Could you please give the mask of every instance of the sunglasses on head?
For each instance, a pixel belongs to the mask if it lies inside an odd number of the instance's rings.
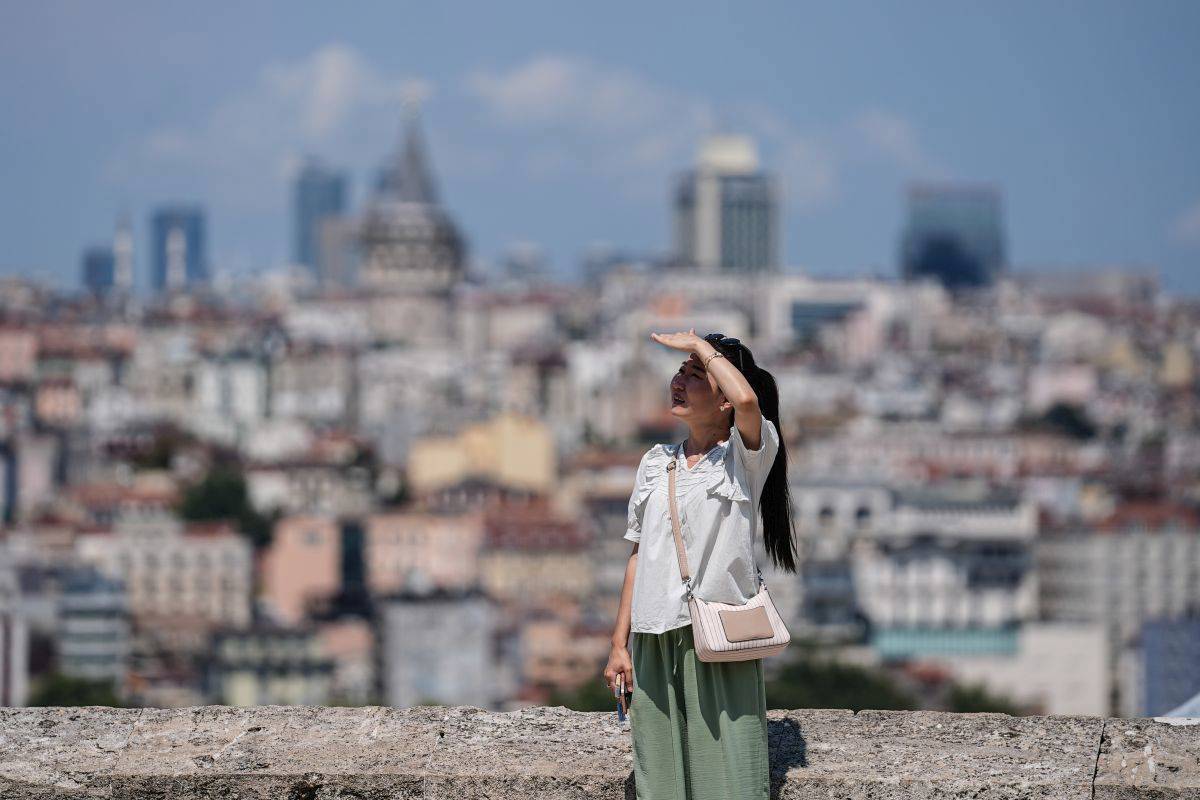
[[[742,361],[743,348],[735,347],[740,344],[740,339],[733,337],[728,337],[721,333],[711,333],[703,337],[704,340],[714,345],[714,347],[722,346],[736,349],[738,362],[738,367],[740,371],[744,371]]]

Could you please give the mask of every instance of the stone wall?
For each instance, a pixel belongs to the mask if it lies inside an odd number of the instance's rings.
[[[620,729],[613,714],[579,713],[556,707],[501,713],[471,707],[347,708],[205,706],[185,709],[109,709],[104,707],[0,709],[0,798],[225,798],[279,800],[449,798],[635,798],[629,733]],[[950,798],[1200,798],[1200,721],[909,712],[801,710],[769,712],[773,798],[831,799]]]

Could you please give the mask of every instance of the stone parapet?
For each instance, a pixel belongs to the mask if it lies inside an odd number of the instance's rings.
[[[279,800],[450,798],[635,798],[629,733],[619,728],[614,714],[573,712],[560,707],[542,707],[495,713],[472,707],[199,707],[179,709],[118,709],[91,707],[0,709],[0,799],[13,800],[56,798],[224,798]],[[827,710],[769,711],[773,798],[805,800],[967,798],[1026,800],[1033,798],[1200,798],[1200,720],[1110,719],[1087,717]]]

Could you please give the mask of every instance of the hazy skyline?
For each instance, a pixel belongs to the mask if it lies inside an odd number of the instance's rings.
[[[1004,195],[1010,258],[1014,266],[1142,265],[1160,268],[1170,289],[1200,292],[1200,113],[1194,87],[1200,74],[1200,5],[1186,2],[969,5],[952,3],[802,5],[606,4],[602,13],[550,3],[324,6],[301,9],[282,2],[213,7],[48,2],[7,6],[0,38],[4,243],[0,271],[45,275],[75,286],[82,249],[110,237],[118,213],[128,211],[134,221],[139,284],[146,284],[149,213],[157,203],[200,202],[208,208],[212,266],[241,272],[281,265],[290,253],[289,172],[305,153],[349,170],[356,208],[381,161],[397,146],[403,97],[423,97],[422,118],[443,200],[467,234],[472,259],[494,262],[508,245],[526,240],[542,244],[559,275],[573,274],[582,251],[597,241],[636,251],[665,251],[670,244],[669,178],[690,164],[701,136],[720,128],[756,137],[765,166],[781,175],[784,190],[783,245],[786,265],[820,274],[895,273],[905,183],[916,178],[994,183]]]

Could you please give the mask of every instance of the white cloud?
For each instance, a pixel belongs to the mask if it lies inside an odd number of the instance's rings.
[[[662,196],[667,174],[691,164],[699,142],[716,129],[717,110],[713,101],[656,84],[633,72],[572,55],[545,54],[506,69],[474,72],[466,78],[466,90],[482,104],[493,123],[522,134],[518,159],[540,178],[587,170],[613,178],[632,196]],[[911,120],[883,108],[868,108],[847,119],[819,127],[801,128],[769,108],[750,102],[738,102],[720,107],[721,129],[751,135],[761,148],[765,166],[781,176],[786,203],[795,210],[823,206],[837,197],[841,170],[849,162],[882,159],[912,178],[945,179],[951,173],[926,151]]]
[[[579,79],[583,66],[564,58],[547,56],[521,66],[503,75],[479,71],[467,77],[466,86],[473,91],[499,116],[510,122],[532,117],[535,121],[544,122],[556,116],[561,116]]]
[[[1177,242],[1189,245],[1200,245],[1200,201],[1179,214],[1171,228],[1172,238]]]
[[[718,129],[751,136],[759,146],[765,168],[779,175],[788,213],[826,205],[837,197],[841,173],[849,163],[870,156],[926,176],[940,171],[923,149],[913,125],[897,114],[876,108],[819,126],[800,126],[773,110],[745,99],[718,104],[708,97],[656,83],[635,72],[577,56],[551,53],[536,56],[502,69],[482,69],[467,74],[437,101],[473,123],[430,132],[435,171],[477,176],[515,170],[518,176],[545,181],[574,180],[573,190],[592,188],[649,207],[665,204],[672,176],[693,163],[700,141]],[[359,174],[371,174],[396,144],[404,103],[428,101],[435,87],[423,76],[388,74],[347,44],[330,43],[298,60],[270,63],[240,89],[202,114],[196,124],[156,128],[115,155],[105,167],[110,182],[151,202],[174,198],[206,200],[217,214],[238,215],[246,228],[263,224],[283,226],[288,181],[304,153],[320,155]]]
[[[914,127],[908,119],[893,112],[873,107],[862,112],[852,121],[852,128],[867,149],[885,158],[914,177],[935,178],[949,177],[947,171],[924,150]]]
[[[716,130],[716,110],[710,100],[656,84],[628,70],[606,66],[584,58],[558,54],[540,55],[506,70],[477,71],[466,77],[465,90],[482,104],[492,122],[523,135],[519,157],[531,171],[544,178],[586,170],[614,180],[628,195],[641,198],[664,197],[667,176],[692,164],[699,141]],[[827,201],[835,192],[837,171],[834,150],[814,135],[803,133],[770,111],[741,102],[723,110],[722,118],[737,122],[723,127],[753,136],[763,150],[769,168],[782,174],[786,196],[790,204],[805,207]]]
[[[498,72],[476,71],[467,76],[465,86],[497,119],[512,124],[550,124],[605,133],[634,131],[643,126],[657,126],[665,119],[673,119],[686,127],[702,127],[712,119],[707,102],[656,86],[627,70],[603,67],[583,58],[552,54],[539,56],[509,70]]]
[[[738,120],[738,130],[753,136],[764,150],[762,160],[766,168],[780,176],[786,204],[792,209],[807,209],[827,204],[837,196],[839,171],[842,155],[839,150],[838,139],[823,131],[802,130],[770,109],[759,105],[749,105],[738,109],[732,118]]]
[[[276,210],[283,196],[282,182],[292,175],[301,155],[312,151],[359,170],[374,169],[395,143],[403,103],[427,101],[434,86],[423,77],[390,75],[379,70],[352,46],[331,42],[299,60],[269,64],[246,87],[215,106],[196,127],[173,126],[152,131],[106,165],[112,182],[160,185],[173,179],[189,193],[214,197],[231,210]],[[579,56],[551,53],[536,56],[505,69],[469,72],[450,102],[466,102],[483,112],[482,131],[469,137],[475,144],[438,138],[434,150],[450,153],[434,165],[478,175],[513,165],[535,179],[552,180],[583,175],[602,178],[631,198],[663,197],[671,174],[692,164],[700,140],[716,130],[717,107],[710,99],[657,84],[631,70],[605,65]],[[925,177],[944,173],[921,147],[913,126],[899,114],[871,108],[841,124],[802,129],[774,111],[749,101],[721,105],[722,129],[751,135],[762,149],[764,165],[781,176],[785,198],[793,210],[820,206],[837,196],[841,165],[869,153]]]
[[[165,159],[186,157],[192,148],[193,144],[189,137],[177,131],[169,130],[154,131],[147,137],[144,143],[145,152],[152,157]]]
[[[292,173],[300,155],[310,153],[326,156],[336,164],[353,158],[352,167],[375,166],[395,143],[403,102],[429,98],[433,86],[423,78],[385,75],[373,67],[355,48],[334,42],[297,61],[269,64],[243,89],[218,104],[194,127],[175,126],[156,129],[115,156],[105,170],[113,181],[146,185],[150,193],[161,194],[165,183],[191,195],[212,197],[228,211],[264,211],[277,209],[284,193],[281,181]]]
[[[820,205],[835,196],[837,172],[835,159],[825,146],[814,139],[797,135],[786,139],[780,154],[779,170],[784,180],[784,192],[790,204],[800,207]]]
[[[662,192],[662,175],[644,175],[643,169],[660,170],[686,161],[698,138],[711,126],[712,111],[706,101],[650,83],[629,70],[604,67],[581,57],[550,54],[538,56],[507,70],[493,71],[478,70],[465,77],[464,86],[467,96],[482,106],[489,123],[521,135],[513,147],[521,164],[536,175],[548,178],[581,172],[597,173],[626,183],[626,188],[638,194],[640,189],[621,179],[639,174],[657,183],[653,191]]]
[[[424,98],[431,93],[431,85],[423,78],[386,76],[374,69],[357,50],[345,44],[333,43],[321,47],[308,57],[296,62],[271,64],[263,70],[256,83],[218,108],[211,119],[208,134],[215,134],[218,127],[249,140],[262,137],[259,123],[267,123],[307,145],[313,146],[331,142],[367,115],[382,113],[392,120],[394,127],[402,103],[414,95]]]

